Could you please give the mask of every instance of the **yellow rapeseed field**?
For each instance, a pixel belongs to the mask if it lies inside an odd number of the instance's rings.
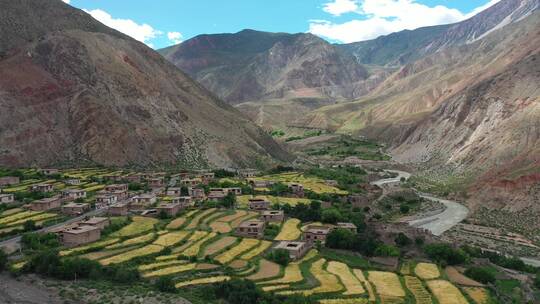
[[[148,272],[143,272],[142,277],[146,278],[160,276],[164,276],[181,273],[195,269],[196,265],[195,263],[192,263],[188,264],[184,264],[167,267]]]
[[[137,216],[133,216],[133,222],[110,235],[112,236],[121,237],[128,237],[137,235],[154,229],[154,225],[159,221],[153,218]]]
[[[447,281],[443,280],[432,280],[427,282],[427,284],[432,293],[433,293],[440,304],[467,304],[468,302],[456,286]]]
[[[160,252],[164,247],[157,245],[151,244],[132,250],[128,251],[124,253],[107,258],[99,261],[103,265],[116,264],[128,261],[134,258],[154,254]]]
[[[404,277],[406,286],[411,292],[414,296],[417,304],[431,304],[432,300],[431,296],[429,292],[424,286],[421,281],[417,277],[409,276],[408,275]]]
[[[239,258],[246,260],[250,260],[255,257],[259,255],[268,249],[272,244],[272,242],[267,241],[263,240],[259,245],[246,253]]]
[[[438,269],[437,265],[430,263],[418,263],[415,268],[415,272],[417,276],[424,280],[428,280],[438,278],[440,275],[439,269]]]
[[[196,285],[211,284],[219,282],[227,281],[231,279],[229,276],[214,276],[216,277],[201,278],[188,281],[180,282],[175,285],[177,289],[178,288]]]
[[[298,239],[301,235],[301,231],[298,227],[301,222],[300,220],[293,218],[289,218],[284,224],[280,232],[275,238],[275,240],[280,241],[290,241]]]
[[[167,247],[172,246],[182,241],[189,233],[190,232],[184,231],[173,231],[175,232],[170,232],[159,236],[158,239],[153,242],[153,244],[162,246]]]
[[[382,296],[393,297],[405,297],[405,292],[402,287],[401,283],[398,276],[394,273],[390,272],[376,271],[368,271],[368,280],[373,283],[375,287],[378,294]]]
[[[339,277],[346,290],[342,295],[359,295],[365,293],[365,291],[361,283],[356,276],[352,273],[350,269],[346,264],[339,262],[334,261],[330,261],[327,267],[327,271]]]
[[[215,259],[221,263],[224,264],[231,262],[237,256],[251,249],[256,246],[260,243],[260,241],[255,239],[243,239],[238,245],[234,247],[229,250],[224,252],[216,257]]]

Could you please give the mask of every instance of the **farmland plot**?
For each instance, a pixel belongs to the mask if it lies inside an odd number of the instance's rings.
[[[141,277],[147,278],[151,277],[164,276],[176,274],[184,272],[193,270],[197,267],[195,263],[192,263],[188,264],[184,264],[167,267],[148,272],[144,272]]]
[[[278,276],[280,272],[280,266],[277,264],[273,262],[269,261],[265,259],[261,259],[259,265],[259,269],[256,273],[252,275],[247,277],[248,280],[253,280],[253,281],[272,278]]]
[[[368,302],[368,300],[363,298],[358,298],[354,299],[324,299],[319,301],[320,304],[367,304]]]
[[[175,285],[177,289],[178,288],[189,286],[198,285],[210,284],[227,281],[231,279],[229,276],[217,276],[213,277],[203,278],[180,282]]]
[[[243,222],[250,219],[255,217],[258,216],[258,213],[254,212],[248,212],[247,214],[241,217],[237,218],[231,222],[230,223],[231,228],[235,228],[237,227]]]
[[[449,282],[444,280],[433,280],[427,282],[427,284],[432,293],[433,293],[440,304],[467,304],[468,302],[459,290],[459,289]]]
[[[438,269],[437,265],[430,263],[418,263],[415,268],[415,272],[417,276],[424,280],[428,280],[438,278],[440,275],[439,269]]]
[[[134,216],[133,218],[133,222],[110,235],[116,237],[129,237],[137,235],[154,229],[154,225],[159,221],[153,218]]]
[[[188,261],[182,260],[170,260],[172,261],[157,262],[149,264],[141,265],[138,268],[139,271],[147,271],[155,269],[160,268],[167,266],[177,265],[186,264],[188,263]]]
[[[86,251],[98,248],[107,246],[115,243],[119,241],[118,237],[113,239],[109,239],[96,242],[83,246],[65,250],[60,251],[59,254],[61,256],[65,256],[73,254],[81,253]]]
[[[165,247],[173,246],[174,245],[182,241],[189,233],[190,232],[184,231],[177,231],[173,232],[169,232],[159,236],[158,239],[153,242],[153,244],[158,245]]]
[[[282,289],[286,289],[290,287],[291,286],[287,284],[283,284],[281,285],[274,285],[266,286],[262,287],[262,290],[268,292]]]
[[[99,261],[103,265],[107,265],[121,263],[125,262],[138,257],[145,256],[157,253],[164,249],[163,247],[158,245],[151,244],[143,247],[139,248],[117,255],[101,260]]]
[[[208,255],[212,255],[235,243],[237,239],[236,237],[230,236],[226,236],[222,238],[211,244],[206,247],[203,254],[204,256]]]
[[[171,221],[166,227],[166,229],[177,229],[181,227],[186,222],[186,218],[184,217],[180,217]]]
[[[205,217],[211,214],[217,210],[216,208],[212,208],[203,211],[194,216],[186,228],[187,229],[194,229],[198,226],[200,221]]]
[[[327,267],[327,271],[339,277],[346,290],[342,295],[359,295],[365,293],[364,289],[361,282],[358,279],[351,271],[349,267],[345,264],[340,262],[330,261]]]
[[[153,233],[149,233],[140,236],[128,239],[120,243],[115,244],[104,247],[107,249],[114,249],[123,247],[127,246],[138,245],[144,243],[150,242],[154,239],[156,235]]]
[[[368,271],[368,280],[373,283],[378,294],[382,296],[393,297],[405,297],[405,292],[402,287],[401,283],[398,276],[394,273],[390,272],[376,271]]]
[[[216,257],[216,260],[223,264],[229,263],[231,261],[237,256],[251,249],[256,246],[260,243],[260,241],[255,239],[243,239],[238,245],[227,251],[221,254]]]
[[[267,241],[263,240],[259,245],[246,253],[239,258],[246,260],[250,260],[255,257],[259,255],[268,249],[272,244],[272,242]]]
[[[489,300],[489,296],[487,290],[483,288],[475,287],[466,287],[462,289],[470,296],[470,297],[475,303],[476,304],[487,304]]]
[[[280,241],[291,241],[295,240],[299,238],[301,234],[301,232],[298,227],[298,226],[301,222],[300,220],[293,218],[287,220],[283,226],[281,232],[276,236],[275,240]]]
[[[310,290],[283,292],[283,294],[290,294],[294,293],[301,292],[305,295],[308,295],[320,293],[324,293],[337,292],[343,290],[343,287],[340,283],[337,277],[333,274],[324,269],[325,259],[320,259],[313,263],[310,268],[310,271],[315,278],[320,282],[320,286],[314,288]]]
[[[268,285],[283,284],[288,284],[302,281],[303,280],[303,276],[300,269],[300,265],[297,263],[290,263],[285,269],[283,277],[269,281],[261,282],[260,284]]]
[[[416,277],[410,276],[406,276],[404,277],[406,286],[411,292],[414,296],[417,304],[430,304],[432,303],[432,299],[430,294],[428,290],[424,287],[421,281]]]
[[[203,243],[213,238],[218,234],[214,232],[208,234],[199,240],[195,242],[190,246],[183,251],[183,255],[191,257],[192,256],[197,256]]]
[[[209,228],[214,232],[224,233],[228,233],[232,231],[232,228],[229,223],[219,221],[215,221],[211,223],[210,222]]]

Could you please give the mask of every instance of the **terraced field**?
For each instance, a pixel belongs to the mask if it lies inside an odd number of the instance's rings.
[[[276,241],[292,241],[298,239],[301,235],[301,231],[298,226],[301,224],[300,220],[294,218],[290,218],[292,219],[289,219],[284,223],[282,228],[280,232],[275,238]]]
[[[437,265],[430,263],[418,263],[415,268],[415,271],[416,275],[422,279],[427,280],[438,278],[440,276],[440,272],[437,266]]]

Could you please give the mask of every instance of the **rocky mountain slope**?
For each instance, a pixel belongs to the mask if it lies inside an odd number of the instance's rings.
[[[290,157],[278,144],[236,110],[222,102],[147,46],[101,24],[82,11],[73,8],[58,0],[39,1],[35,0],[0,1],[0,166],[43,166],[87,161],[107,165],[129,165],[144,166],[174,164],[180,166],[247,166],[272,161],[276,159],[286,160]]]
[[[201,35],[174,46],[159,51],[167,59],[196,79],[211,91],[231,104],[235,104],[247,101],[258,101],[270,99],[284,99],[316,97],[349,98],[355,97],[362,88],[363,81],[369,76],[366,69],[355,61],[353,56],[341,51],[336,47],[311,34],[297,34],[269,33],[250,30],[246,30],[233,34]]]
[[[469,44],[484,37],[493,31],[519,21],[528,16],[540,7],[540,0],[503,0],[484,11],[462,22],[454,24],[426,27],[413,30],[407,30],[380,37],[373,40],[352,43],[336,46],[354,55],[360,63],[384,65],[402,65],[421,58],[426,55],[437,52],[447,47]]]

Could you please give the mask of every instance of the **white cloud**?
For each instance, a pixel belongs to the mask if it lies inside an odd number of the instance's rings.
[[[168,31],[167,36],[170,42],[174,44],[178,44],[182,42],[182,38],[183,38],[182,34],[179,32],[169,32]]]
[[[357,19],[342,23],[336,23],[325,20],[310,20],[309,28],[309,32],[320,36],[346,43],[373,39],[379,36],[407,29],[412,30],[420,27],[452,23],[460,21],[469,17],[469,14],[465,14],[456,9],[453,9],[440,5],[432,7],[419,3],[415,0],[360,0],[354,4],[358,6],[354,11],[358,13],[362,18]],[[327,10],[328,5],[333,5],[343,1],[335,0],[333,2],[327,3],[323,9],[333,15],[337,15],[345,10],[343,3],[340,10],[335,7],[333,11]],[[476,13],[498,2],[500,0],[491,0],[490,3],[476,9],[472,13]],[[352,2],[349,0],[344,0],[344,2]]]
[[[490,0],[489,2],[482,6],[478,7],[466,15],[466,19],[467,19],[475,15],[492,6],[501,1],[499,0]]]
[[[61,0],[64,2],[68,4],[70,4],[70,1],[72,0]]]
[[[106,25],[119,31],[137,40],[145,43],[150,46],[149,40],[150,40],[163,33],[155,29],[151,26],[147,24],[138,24],[134,21],[130,19],[116,19],[106,12],[100,9],[95,9],[93,10],[83,10],[88,13],[94,18]]]
[[[346,13],[354,12],[358,10],[358,5],[356,0],[335,0],[332,2],[326,3],[324,6],[323,10],[328,13],[329,13],[335,16],[339,16]]]

